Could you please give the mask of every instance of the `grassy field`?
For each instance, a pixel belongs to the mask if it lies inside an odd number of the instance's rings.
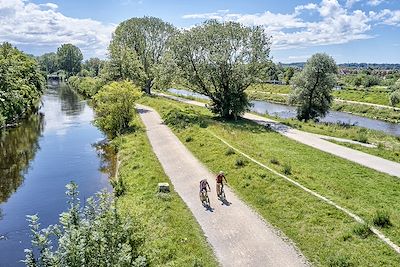
[[[400,194],[400,180],[371,170],[293,141],[248,121],[230,122],[223,122],[212,118],[207,110],[178,103],[173,101],[155,98],[147,98],[144,103],[154,107],[164,116],[172,109],[183,109],[185,113],[191,114],[182,127],[174,130],[177,135],[200,160],[213,171],[226,170],[230,186],[240,197],[259,212],[264,218],[291,238],[308,258],[317,266],[399,266],[400,257],[380,240],[366,231],[365,227],[357,223],[340,211],[286,182],[281,178],[250,162],[242,156],[232,152],[227,146],[214,137],[212,133],[216,134],[259,161],[280,172],[285,172],[293,179],[329,198],[359,215],[372,224],[377,212],[388,212],[392,226],[380,229],[396,243],[400,245]]]
[[[164,173],[161,166],[152,151],[144,130],[139,130],[134,133],[115,140],[114,143],[118,145],[121,163],[119,171],[120,178],[126,185],[126,193],[118,198],[118,205],[122,212],[130,215],[138,220],[143,227],[145,242],[143,251],[150,261],[150,266],[218,266],[212,251],[195,219],[178,194],[173,191],[169,194],[157,194],[157,182],[169,182],[168,178]]]

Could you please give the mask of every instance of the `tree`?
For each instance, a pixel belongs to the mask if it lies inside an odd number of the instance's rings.
[[[289,84],[294,74],[294,69],[293,67],[289,67],[287,68],[286,69],[284,75],[284,80],[286,84]]]
[[[130,129],[132,120],[136,114],[135,107],[135,101],[141,97],[141,93],[139,88],[129,81],[121,81],[119,82],[113,82],[110,84],[103,86],[100,90],[94,97],[94,106],[96,113],[96,124],[111,137],[114,137],[125,132]]]
[[[31,237],[32,249],[26,249],[24,262],[28,267],[51,266],[124,266],[143,267],[147,266],[147,259],[139,252],[144,240],[138,224],[133,222],[129,217],[122,217],[117,209],[116,204],[109,193],[103,191],[85,200],[86,204],[82,207],[78,197],[77,184],[71,183],[66,186],[68,199],[69,209],[61,214],[58,225],[50,225],[48,228],[40,229],[39,217],[36,215],[27,216],[31,232]],[[58,242],[55,246],[51,245],[54,241]]]
[[[161,63],[165,53],[168,48],[168,44],[171,37],[175,34],[176,30],[173,25],[165,22],[158,18],[150,17],[145,17],[141,18],[132,18],[121,23],[116,29],[109,47],[110,59],[109,71],[112,73],[112,77],[120,79],[129,79],[139,84],[146,93],[150,94],[151,90],[157,78],[157,69]]]
[[[19,120],[36,111],[44,88],[44,78],[39,69],[37,61],[33,58],[20,51],[7,42],[0,45],[0,128],[5,124],[18,122]]]
[[[399,104],[400,102],[400,90],[396,91],[395,91],[391,93],[389,99],[390,103],[393,107]]]
[[[49,53],[46,53],[39,57],[38,56],[38,60],[41,70],[49,74],[56,72],[58,69],[58,61],[57,54],[53,52]]]
[[[98,76],[102,67],[104,63],[103,61],[98,58],[91,58],[87,60],[82,64],[82,69],[86,70],[88,71],[90,76],[94,77]]]
[[[83,59],[83,56],[79,48],[71,44],[64,44],[60,47],[59,47],[57,51],[58,63],[60,69],[66,71],[68,75],[69,76],[77,74],[81,69],[81,63]]]
[[[265,78],[265,74],[269,65],[270,38],[265,35],[263,28],[259,27],[247,27],[235,22],[220,22],[213,20],[204,23],[189,30],[185,30],[176,37],[171,48],[178,67],[182,74],[184,79],[188,82],[192,90],[205,95],[211,99],[211,104],[210,109],[215,113],[226,118],[235,118],[244,112],[249,107],[249,103],[245,90],[250,85],[255,82],[260,82]]]
[[[334,86],[336,82],[337,66],[333,58],[325,54],[319,53],[312,56],[307,62],[303,70],[292,78],[292,83],[294,90],[290,96],[290,103],[298,105],[297,114],[298,118],[305,121],[325,116],[331,106],[333,98],[331,94]]]

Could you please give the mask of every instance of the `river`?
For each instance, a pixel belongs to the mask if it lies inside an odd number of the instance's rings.
[[[72,180],[78,183],[81,201],[104,188],[110,191],[109,175],[112,171],[107,169],[110,165],[104,152],[96,145],[106,137],[92,123],[94,116],[93,109],[72,90],[66,86],[50,86],[43,95],[40,114],[32,116],[16,128],[8,129],[0,134],[0,266],[24,266],[19,260],[24,259],[24,248],[30,248],[29,230],[26,215],[35,214],[39,215],[42,228],[57,223],[60,213],[66,209],[65,185]]]
[[[355,115],[349,113],[334,111],[330,111],[325,118],[321,118],[321,122],[339,123],[337,122],[352,124],[369,129],[381,131],[394,136],[400,136],[400,124],[387,122]],[[267,114],[278,117],[283,118],[296,118],[296,107],[282,104],[279,104],[267,101],[251,101],[252,107],[249,109],[252,111],[261,114]],[[167,90],[170,92],[179,95],[196,97],[204,99],[208,99],[206,96],[193,92],[187,90],[183,90],[171,88]]]

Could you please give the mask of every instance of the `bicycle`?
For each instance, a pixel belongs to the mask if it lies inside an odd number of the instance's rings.
[[[200,193],[200,199],[202,203],[202,205],[206,207],[206,206],[210,206],[210,201],[208,195],[207,190],[202,190]]]
[[[224,189],[224,185],[222,184],[220,188],[220,192],[218,196],[221,201],[225,201],[226,199],[226,197]]]

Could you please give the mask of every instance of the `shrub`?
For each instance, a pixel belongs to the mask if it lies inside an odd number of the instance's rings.
[[[278,165],[281,163],[277,160],[279,159],[273,158],[271,160],[270,158],[270,163],[275,164],[273,165]]]
[[[285,175],[291,175],[292,173],[292,168],[290,164],[286,163],[283,165],[283,170],[282,170]]]
[[[146,258],[139,253],[143,240],[137,224],[132,223],[131,219],[121,217],[118,212],[114,201],[109,193],[104,192],[98,193],[93,197],[88,198],[85,206],[81,207],[78,196],[77,185],[73,183],[67,185],[67,192],[69,209],[60,215],[60,224],[56,225],[40,230],[39,219],[37,215],[28,216],[28,220],[30,224],[32,249],[25,249],[25,259],[23,262],[28,266],[82,266],[82,262],[86,266],[147,266]],[[53,241],[57,242],[57,246],[52,246]]]
[[[358,224],[353,230],[353,232],[361,238],[364,239],[366,238],[372,233],[368,225],[366,224]]]
[[[194,140],[193,139],[191,136],[188,136],[185,140],[186,142],[190,142]]]
[[[235,164],[237,167],[243,167],[247,164],[246,163],[243,159],[239,158],[237,158]]]
[[[109,137],[113,138],[130,130],[133,128],[131,123],[136,113],[135,108],[135,101],[140,98],[142,94],[139,88],[133,85],[133,83],[129,81],[122,81],[118,82],[112,82],[111,84],[103,86],[99,92],[94,96],[94,106],[96,113],[96,125],[106,132]]]
[[[399,104],[400,102],[400,91],[393,91],[395,92],[391,93],[389,97],[390,105],[395,106]]]
[[[114,190],[114,193],[115,197],[119,197],[125,194],[126,188],[126,186],[121,177],[117,178],[119,179],[111,179],[110,182]]]
[[[386,211],[377,211],[373,217],[373,223],[375,226],[382,227],[388,227],[392,225],[391,221],[390,220],[390,216],[388,212]]]
[[[235,153],[235,152],[232,148],[228,148],[226,152],[225,153],[226,156],[234,155]]]

